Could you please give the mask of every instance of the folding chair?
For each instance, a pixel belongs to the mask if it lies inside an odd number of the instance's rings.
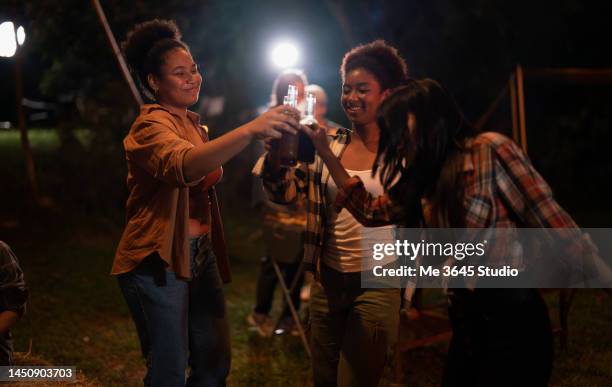
[[[303,219],[298,219],[280,215],[280,214],[271,212],[265,215],[264,222],[264,241],[266,245],[267,255],[273,267],[279,283],[286,305],[289,309],[305,350],[309,357],[311,356],[308,340],[299,315],[291,298],[291,293],[296,289],[300,277],[304,271],[304,267],[301,255],[299,252],[303,250],[303,239],[302,235],[305,227],[305,223]],[[295,276],[290,287],[287,286],[280,268],[279,263],[295,264],[298,259],[300,264]],[[282,318],[282,314],[275,324],[274,331],[277,330]]]

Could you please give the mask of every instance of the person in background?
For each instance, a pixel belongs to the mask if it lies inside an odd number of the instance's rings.
[[[25,283],[24,276],[17,257],[6,243],[0,241],[0,366],[8,366],[13,365],[13,346],[12,337],[10,329],[15,325],[25,312],[29,293]]]
[[[247,323],[256,330],[262,336],[267,337],[272,334],[273,324],[270,314],[272,308],[275,290],[278,284],[278,280],[270,258],[281,246],[281,243],[276,243],[268,235],[263,238],[266,243],[266,255],[262,257],[257,283],[255,298],[255,304],[251,312],[247,317]],[[305,223],[305,211],[303,203],[299,202],[287,205],[283,205],[272,202],[266,196],[260,178],[253,177],[253,205],[260,214],[262,219],[264,232],[273,233],[280,238],[290,238],[293,231],[283,231],[283,227],[275,227],[277,223],[290,220],[295,223]],[[289,84],[296,86],[298,93],[298,106],[302,104],[308,83],[307,78],[303,71],[298,69],[288,69],[278,75],[273,84],[268,107],[270,109],[283,104],[283,98],[287,93]],[[293,257],[287,257],[291,263],[279,263],[286,286],[290,287],[298,273],[303,253],[302,246],[296,246],[295,252],[289,252]],[[277,330],[278,333],[286,333],[297,334],[290,310],[285,303],[281,313],[281,320]],[[304,278],[301,274],[296,283],[296,287],[292,293],[291,298],[295,308],[299,311],[301,303],[300,296],[300,289]],[[257,142],[256,151],[258,158],[264,151],[263,142]]]
[[[314,84],[310,84],[306,87],[305,92],[308,93],[313,94],[316,98],[315,118],[320,126],[324,127],[329,135],[334,135],[337,130],[341,125],[335,122],[330,120],[326,117],[328,109],[328,100],[327,95],[325,91],[321,86]]]
[[[201,125],[199,116],[187,109],[198,101],[202,79],[200,72],[174,21],[156,19],[136,25],[128,34],[123,46],[127,62],[142,91],[152,103],[144,104],[123,142],[128,170],[127,182],[129,194],[126,206],[127,222],[115,254],[111,274],[116,275],[136,327],[148,369],[144,379],[145,386],[224,386],[229,372],[231,356],[228,319],[222,284],[231,280],[215,186],[223,176],[222,165],[245,149],[253,139],[280,138],[282,132],[296,133],[299,124],[292,114],[298,114],[297,110],[284,107],[271,110],[251,121],[213,140],[209,140],[206,126]],[[186,382],[186,371],[189,365],[189,374]]]

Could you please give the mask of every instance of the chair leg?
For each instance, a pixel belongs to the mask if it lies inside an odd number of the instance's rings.
[[[311,353],[309,344],[304,330],[298,314],[291,298],[291,294],[285,282],[278,264],[274,258],[270,258],[273,267],[277,276],[281,290],[288,306],[290,310],[292,317],[295,323],[302,341],[304,347],[308,356],[311,357]],[[278,322],[277,325],[278,328]]]
[[[560,335],[561,347],[562,351],[567,351],[568,347],[568,341],[569,331],[568,320],[569,312],[577,289],[561,289],[559,295],[559,314],[560,326],[561,330]]]

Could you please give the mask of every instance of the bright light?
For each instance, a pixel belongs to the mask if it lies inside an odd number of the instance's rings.
[[[26,37],[24,28],[22,27],[24,26],[19,26],[16,33],[17,37],[17,41],[20,46],[23,45],[24,42]]]
[[[12,22],[3,22],[0,26],[0,56],[5,57],[11,57],[15,54],[17,47],[15,37],[15,33],[14,26]]]
[[[293,67],[297,63],[298,55],[298,50],[293,44],[289,43],[281,43],[274,48],[272,52],[272,60],[276,66],[283,68]]]

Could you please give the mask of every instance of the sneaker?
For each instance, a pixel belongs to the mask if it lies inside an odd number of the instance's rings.
[[[251,329],[256,331],[261,337],[267,337],[271,336],[272,322],[271,318],[268,314],[258,313],[252,311],[246,318],[247,323],[250,325]]]
[[[279,335],[289,334],[292,336],[299,336],[299,331],[297,328],[297,326],[293,320],[290,316],[282,319],[277,328],[274,332],[274,334]]]

